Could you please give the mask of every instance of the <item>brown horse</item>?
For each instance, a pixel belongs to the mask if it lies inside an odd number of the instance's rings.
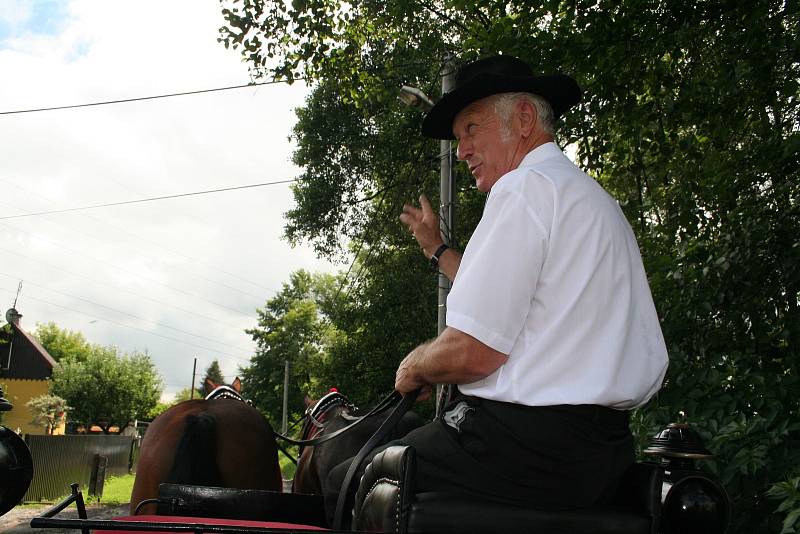
[[[170,408],[154,420],[147,430],[141,448],[130,504],[131,514],[135,513],[136,506],[143,500],[157,497],[159,484],[163,482],[232,488],[282,491],[282,481],[277,455],[277,448],[272,428],[263,416],[239,396],[241,386],[238,376],[231,386],[218,386],[211,381],[206,381],[206,391],[214,391],[203,400],[184,401]],[[155,513],[155,505],[145,505],[139,513]]]
[[[356,455],[362,447],[388,416],[388,411],[366,419],[351,431],[347,431],[325,443],[300,448],[296,471],[293,482],[293,493],[322,494],[322,482],[331,469]],[[352,424],[359,414],[355,407],[341,394],[334,390],[317,401],[306,398],[307,409],[301,438],[306,440],[323,436],[337,431]],[[398,423],[386,441],[401,437],[423,424],[422,418],[408,411]]]

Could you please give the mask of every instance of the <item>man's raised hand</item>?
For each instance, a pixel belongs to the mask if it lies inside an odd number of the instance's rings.
[[[404,205],[403,212],[400,216],[401,222],[407,226],[414,236],[426,257],[429,258],[443,242],[440,232],[438,216],[434,212],[426,196],[423,194],[419,197],[420,209],[408,204]]]

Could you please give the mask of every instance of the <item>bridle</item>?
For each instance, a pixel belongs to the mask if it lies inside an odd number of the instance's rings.
[[[351,424],[332,433],[309,439],[295,439],[277,432],[273,432],[276,437],[288,443],[302,447],[315,446],[333,439],[354,428],[367,419],[384,412],[399,402],[402,397],[400,393],[394,391],[386,397],[367,413],[357,417],[349,416],[344,418],[353,422]],[[314,406],[307,409],[305,415],[308,421],[317,428],[323,428],[323,423],[317,419],[318,415],[332,406],[342,404],[353,409],[356,408],[343,395],[337,392],[331,392],[317,402]]]
[[[227,385],[219,385],[203,398],[206,400],[227,399],[240,401],[252,406],[252,401],[244,399],[235,389]]]

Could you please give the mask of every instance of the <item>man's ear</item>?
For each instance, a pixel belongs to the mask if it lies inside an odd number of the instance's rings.
[[[536,126],[538,118],[538,112],[535,106],[527,99],[522,99],[518,100],[515,118],[520,129],[520,133],[523,138],[527,138],[531,136]]]

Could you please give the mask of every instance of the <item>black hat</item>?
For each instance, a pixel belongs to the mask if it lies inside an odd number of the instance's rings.
[[[521,60],[511,56],[499,55],[478,60],[463,66],[456,72],[454,89],[442,96],[423,120],[422,131],[423,136],[439,139],[454,139],[452,128],[453,122],[457,114],[468,105],[478,100],[491,95],[510,92],[528,92],[541,96],[551,104],[555,120],[581,100],[581,91],[576,81],[567,75],[562,74],[535,76],[529,66]]]

